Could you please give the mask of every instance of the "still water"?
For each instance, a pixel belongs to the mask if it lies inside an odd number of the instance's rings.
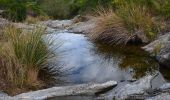
[[[149,55],[138,47],[134,46],[118,47],[109,46],[106,44],[98,43],[94,43],[88,39],[85,35],[81,34],[77,34],[71,33],[64,31],[60,31],[62,32],[55,32],[52,34],[47,35],[47,38],[50,38],[53,42],[53,46],[52,44],[51,48],[57,56],[55,61],[53,59],[53,63],[57,64],[56,69],[58,65],[59,66],[62,66],[62,70],[66,73],[62,76],[59,78],[63,81],[62,85],[72,84],[76,84],[92,82],[105,82],[110,80],[114,80],[120,82],[120,81],[133,80],[138,79],[148,74],[152,74],[156,72],[154,71],[159,71],[159,67],[157,63],[154,59],[150,58]],[[163,75],[165,75],[167,79],[169,75],[166,71],[162,71]],[[59,42],[60,46],[60,47],[55,50],[56,46]]]

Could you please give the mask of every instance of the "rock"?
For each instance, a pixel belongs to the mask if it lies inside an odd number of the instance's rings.
[[[8,20],[1,18],[0,19],[0,29],[1,29],[9,23]]]
[[[5,93],[0,91],[0,97],[7,97],[9,95]]]
[[[170,67],[170,33],[166,34],[162,36],[161,36],[157,39],[149,44],[141,48],[143,48],[143,49],[151,54],[151,56],[155,56],[156,58],[159,62],[161,64],[165,66]]]
[[[162,94],[152,97],[145,99],[147,100],[170,100],[170,93],[160,93]]]
[[[77,23],[73,25],[68,28],[68,31],[74,33],[86,33],[86,34],[90,32],[95,26],[95,21],[91,20],[87,20],[89,21],[81,22]]]
[[[114,95],[116,100],[123,100],[129,98],[130,95],[135,95],[133,94],[137,95],[135,94],[141,95],[145,93],[145,91],[151,88],[151,81],[153,78],[154,77],[150,75],[148,76],[147,76],[135,82],[127,84],[121,87],[116,88],[114,91],[115,94]]]
[[[149,41],[148,37],[145,35],[143,31],[139,31],[135,33],[142,42],[143,43],[148,43]]]
[[[73,24],[73,21],[71,20],[56,20],[52,21],[47,21],[43,23],[46,23],[48,27],[58,29],[65,29]]]
[[[79,15],[75,16],[72,20],[74,24],[75,23],[86,21],[88,20],[88,18],[84,16]]]
[[[101,95],[97,98],[104,100],[102,99],[107,100],[124,100],[128,99],[129,100],[133,99],[133,97],[139,98],[143,97],[141,98],[145,98],[145,96],[143,95],[147,94],[147,91],[151,90],[152,86],[152,80],[159,74],[154,75],[156,76],[149,75],[142,78],[134,82],[127,82],[119,83],[114,89],[107,93],[103,95]]]
[[[69,96],[84,95],[94,95],[94,94],[102,91],[108,88],[109,88],[113,87],[117,85],[117,82],[115,81],[110,81],[105,83],[99,84],[92,84],[94,83],[84,84],[71,86],[55,87],[47,89],[35,91],[34,92],[24,93],[13,97],[13,99],[25,99],[34,100],[36,99],[40,100],[45,99],[52,98],[60,96]]]
[[[170,89],[170,83],[165,83],[167,84],[164,84],[157,89],[162,90]]]
[[[3,92],[0,92],[0,100],[14,100],[9,96],[7,96],[9,95]]]
[[[165,43],[165,47],[161,49],[159,53],[156,55],[156,59],[163,65],[168,66],[166,67],[170,67],[170,40],[169,43],[168,41],[166,45]]]

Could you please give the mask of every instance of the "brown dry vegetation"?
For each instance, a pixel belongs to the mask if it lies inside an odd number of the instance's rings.
[[[32,31],[28,33],[23,32],[23,31],[18,29],[11,25],[10,25],[4,29],[4,34],[6,38],[6,41],[1,42],[0,51],[0,81],[1,83],[0,90],[4,91],[9,94],[12,95],[32,90],[34,90],[42,88],[45,84],[40,78],[39,75],[40,71],[48,65],[48,59],[52,58],[54,56],[52,52],[47,49],[46,45],[42,40],[41,36],[45,33],[43,29],[37,29]]]
[[[157,21],[150,13],[148,9],[144,6],[139,5],[132,2],[133,3],[124,3],[120,5],[117,6],[117,9],[110,8],[106,8],[100,7],[94,11],[96,12],[94,17],[93,17],[96,22],[96,26],[94,28],[90,33],[91,38],[95,40],[104,40],[104,42],[106,42],[112,45],[113,44],[122,44],[126,45],[129,41],[142,41],[140,37],[145,38],[149,41],[155,38],[160,30],[162,23],[161,21]]]
[[[126,44],[129,39],[130,38],[132,34],[130,34],[127,30],[124,22],[122,18],[116,15],[113,10],[109,8],[107,9],[101,7],[96,10],[96,16],[93,17],[95,20],[96,25],[94,29],[89,33],[91,33],[90,36],[92,38],[95,40],[103,40],[109,43],[114,44],[114,43],[117,44]]]

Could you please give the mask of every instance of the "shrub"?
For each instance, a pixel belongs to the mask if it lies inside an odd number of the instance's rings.
[[[153,39],[156,35],[159,30],[159,28],[155,21],[153,20],[151,14],[150,16],[149,12],[145,6],[143,6],[136,4],[133,2],[125,2],[121,5],[119,5],[117,10],[116,11],[117,15],[121,17],[124,21],[128,30],[132,33],[136,33],[136,32],[140,31],[144,32],[146,36],[150,39]]]
[[[5,28],[4,33],[5,34],[8,41],[1,46],[0,57],[0,62],[2,62],[1,67],[1,68],[5,69],[5,73],[6,73],[5,79],[9,82],[5,84],[10,84],[10,87],[7,87],[6,92],[12,94],[16,91],[15,95],[18,91],[16,90],[20,89],[20,92],[26,91],[32,89],[42,88],[43,84],[42,80],[40,80],[39,75],[38,77],[40,71],[45,67],[47,67],[48,59],[52,58],[54,56],[52,52],[48,50],[46,44],[43,42],[42,37],[42,36],[44,33],[42,29],[37,29],[33,31],[28,33],[24,33],[20,30],[12,26],[10,26]]]
[[[36,0],[0,0],[0,3],[1,9],[4,9],[3,16],[13,21],[23,21],[25,19],[28,12],[33,12],[37,14],[43,13],[42,12],[41,10],[36,2]]]
[[[58,19],[56,18],[64,19],[69,17],[70,13],[70,0],[43,0],[42,4],[41,2],[41,7],[43,10],[43,11],[47,13],[47,15],[51,16],[52,17]]]
[[[57,19],[61,19],[70,18],[78,14],[82,14],[82,12],[87,11],[87,10],[96,8],[97,6],[101,4],[103,6],[108,4],[113,0],[103,0],[105,1],[101,0],[43,0],[41,3],[41,8],[50,16]]]
[[[168,0],[160,0],[162,1],[158,0],[156,1],[154,1],[153,4],[155,8],[155,9],[160,15],[161,16],[167,18],[165,19],[169,19],[170,17],[170,1]]]

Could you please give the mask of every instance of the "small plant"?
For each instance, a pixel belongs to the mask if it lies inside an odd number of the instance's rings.
[[[50,45],[50,43],[46,45],[42,39],[42,35],[44,34],[44,30],[42,29],[37,29],[31,32],[26,33],[10,25],[11,26],[6,27],[4,31],[5,36],[6,34],[7,42],[1,44],[0,59],[1,64],[0,65],[1,68],[5,69],[6,76],[4,77],[7,81],[8,80],[6,84],[10,84],[10,85],[5,91],[8,93],[12,94],[16,94],[16,93],[30,90],[40,88],[44,85],[43,81],[39,79],[39,73],[43,68],[47,67],[48,63],[48,59],[52,58],[55,55],[50,51],[48,50],[47,45]],[[18,90],[19,88],[19,92]]]

